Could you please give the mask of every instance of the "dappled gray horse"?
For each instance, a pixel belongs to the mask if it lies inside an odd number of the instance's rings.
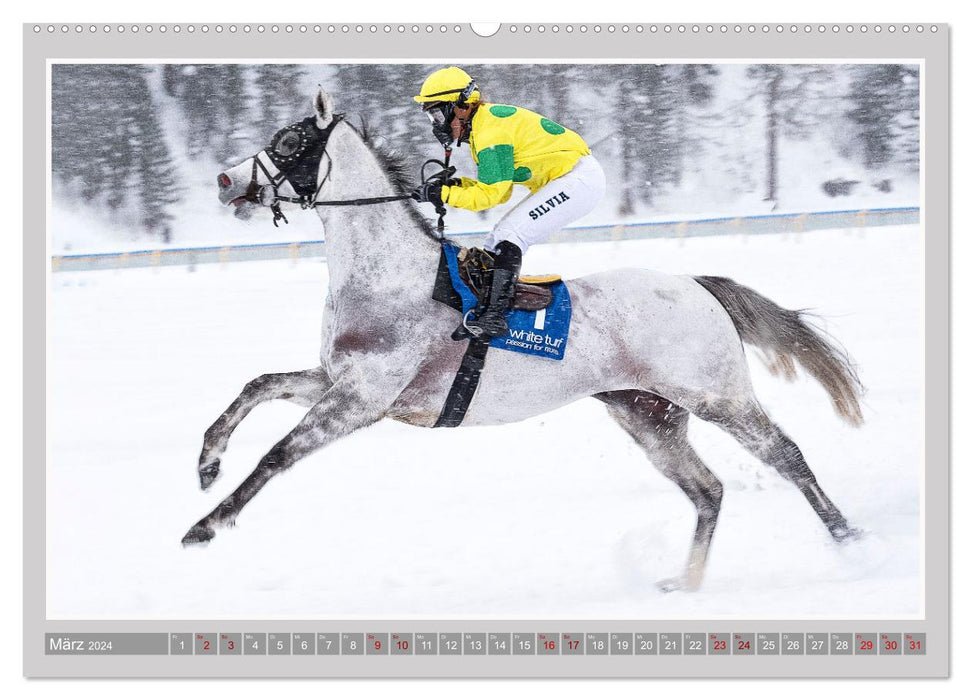
[[[524,420],[589,396],[604,402],[611,417],[634,439],[655,466],[679,486],[697,508],[697,524],[687,566],[682,576],[660,583],[664,589],[696,589],[700,584],[723,493],[722,485],[689,444],[687,427],[690,413],[719,427],[798,487],[837,542],[858,534],[819,486],[797,445],[767,416],[753,393],[743,342],[760,349],[773,372],[792,379],[796,362],[825,387],[838,414],[853,426],[861,424],[860,383],[846,354],[795,311],[786,310],[753,291],[726,278],[675,276],[639,269],[624,268],[567,281],[573,307],[570,346],[561,362],[501,351],[491,353],[462,426],[496,425]],[[361,133],[335,115],[331,97],[321,90],[314,101],[316,116],[276,134],[273,153],[268,149],[219,175],[220,202],[248,208],[258,201],[282,215],[278,203],[303,197],[332,205],[314,207],[325,226],[329,284],[323,319],[320,366],[307,370],[256,377],[206,432],[198,467],[202,488],[207,489],[219,474],[220,458],[234,429],[255,406],[272,399],[288,399],[310,408],[302,420],[261,459],[241,485],[185,534],[184,545],[212,540],[218,527],[232,525],[242,508],[272,477],[338,439],[387,417],[424,428],[435,425],[467,344],[449,339],[459,316],[430,297],[442,246],[410,202],[401,201],[390,163]],[[332,206],[362,196],[384,198],[367,206]]]

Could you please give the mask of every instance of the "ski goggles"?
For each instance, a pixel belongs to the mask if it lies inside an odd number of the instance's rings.
[[[433,125],[449,125],[454,117],[454,104],[449,102],[436,102],[422,109]]]

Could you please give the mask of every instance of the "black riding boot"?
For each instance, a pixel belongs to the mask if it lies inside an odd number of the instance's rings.
[[[504,335],[509,331],[505,318],[505,314],[511,306],[515,291],[515,286],[521,268],[522,252],[518,246],[508,241],[501,241],[496,247],[492,284],[489,302],[484,313],[478,318],[467,322],[468,329],[481,340]]]

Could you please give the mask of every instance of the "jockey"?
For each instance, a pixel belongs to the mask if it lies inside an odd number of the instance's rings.
[[[492,289],[486,310],[479,318],[468,322],[468,328],[481,337],[501,336],[508,332],[505,314],[511,304],[524,253],[530,245],[546,240],[556,231],[592,211],[604,194],[606,186],[603,170],[582,138],[576,133],[534,112],[518,107],[483,102],[474,78],[457,66],[436,70],[425,81],[415,99],[432,122],[433,133],[447,147],[453,142],[468,143],[473,160],[478,166],[477,179],[461,178],[446,182],[427,182],[413,192],[412,197],[418,201],[477,211],[487,209],[508,201],[515,183],[525,186],[532,192],[503,216],[489,234],[484,247],[495,255]]]

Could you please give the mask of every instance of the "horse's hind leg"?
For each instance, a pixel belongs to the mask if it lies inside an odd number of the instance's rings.
[[[681,488],[695,506],[697,513],[697,523],[686,569],[681,577],[660,582],[658,586],[667,591],[679,589],[697,590],[701,583],[713,534],[720,509],[723,491],[722,484],[706,466],[688,442],[687,429],[689,412],[654,394],[634,390],[610,392],[596,396],[608,405],[609,413],[643,450],[654,465]]]
[[[183,545],[206,542],[214,537],[216,527],[232,525],[240,511],[272,477],[289,468],[300,459],[342,437],[379,420],[390,404],[365,399],[351,381],[339,381],[326,391],[320,401],[311,408],[297,426],[274,446],[260,461],[257,467],[238,488],[189,530],[182,540]]]
[[[205,433],[204,443],[199,460],[198,473],[202,490],[208,489],[219,475],[221,457],[233,432],[247,415],[258,405],[269,400],[284,399],[309,407],[317,403],[332,383],[324,369],[318,368],[278,374],[264,374],[248,382],[241,393]]]
[[[845,517],[819,486],[800,449],[765,413],[757,404],[741,412],[734,412],[729,409],[717,412],[713,415],[701,415],[704,419],[715,423],[735,437],[746,449],[766,464],[774,468],[785,478],[793,482],[800,490],[829,531],[834,540],[841,541],[857,537],[861,534],[859,530],[850,527]]]

